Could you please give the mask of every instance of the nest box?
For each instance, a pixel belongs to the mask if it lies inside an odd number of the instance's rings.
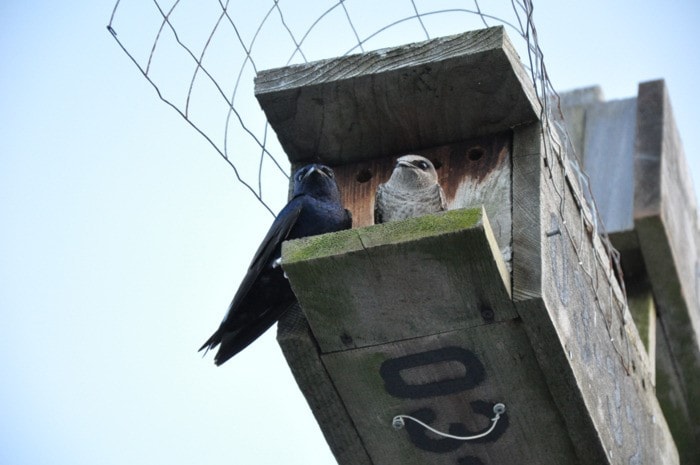
[[[339,464],[588,464],[621,463],[677,463],[677,454],[654,394],[648,360],[628,312],[599,240],[584,226],[580,190],[555,154],[546,152],[539,99],[502,26],[405,46],[260,72],[256,80],[256,96],[294,167],[314,160],[333,166],[345,206],[353,212],[353,229],[284,243],[282,264],[301,305],[287,313],[278,325],[278,342]],[[375,187],[389,178],[397,157],[411,153],[432,159],[448,201],[448,212],[372,226]],[[394,417],[408,414],[430,427],[453,436],[480,436],[468,441],[442,436],[411,420],[398,430]],[[506,410],[494,421],[498,404]]]

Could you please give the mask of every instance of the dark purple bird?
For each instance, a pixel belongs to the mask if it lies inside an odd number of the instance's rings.
[[[294,175],[293,197],[277,216],[254,256],[247,273],[239,287],[220,326],[199,350],[219,348],[215,358],[216,365],[222,364],[245,348],[272,326],[291,305],[297,301],[280,265],[282,241],[347,229],[351,228],[351,213],[341,205],[340,195],[333,172],[329,167],[318,164],[311,164],[298,169]]]

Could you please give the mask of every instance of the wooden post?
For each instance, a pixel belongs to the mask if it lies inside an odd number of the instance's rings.
[[[698,297],[697,209],[694,194],[664,81],[652,81],[640,84],[637,97],[608,102],[604,101],[600,89],[586,89],[563,95],[564,110],[570,130],[584,142],[578,148],[585,170],[590,177],[594,194],[614,245],[620,250],[631,311],[655,366],[657,396],[666,415],[683,463],[700,463],[700,359],[700,315]],[[616,197],[605,192],[611,185],[622,186]]]
[[[502,27],[487,29],[376,52],[262,72],[256,80],[256,94],[293,165],[316,159],[334,166],[346,206],[354,212],[354,229],[284,244],[282,263],[301,305],[278,323],[278,340],[339,464],[482,464],[519,463],[546,464],[678,464],[678,456],[653,390],[651,366],[600,239],[592,230],[580,187],[556,149],[556,136],[542,131],[539,102]],[[449,212],[382,225],[370,225],[374,188],[388,178],[395,158],[406,153],[421,153],[433,159],[448,197]],[[401,431],[391,427],[395,415],[409,414],[440,430],[459,436],[488,432],[497,402],[507,407],[488,434],[471,442],[441,437],[408,420]]]

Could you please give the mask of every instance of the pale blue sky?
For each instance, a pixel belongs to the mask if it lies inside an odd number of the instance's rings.
[[[271,332],[219,369],[195,351],[217,326],[271,217],[244,188],[210,145],[161,101],[105,29],[113,2],[9,0],[0,4],[0,109],[0,359],[0,463],[9,465],[156,464],[244,463],[329,464],[334,463],[317,426],[295,384]],[[535,18],[551,79],[559,91],[600,84],[607,99],[636,96],[638,82],[665,77],[696,186],[700,181],[698,54],[700,7],[694,2],[535,0]],[[308,45],[310,59],[341,54],[348,49],[327,38],[336,30],[330,24],[320,29],[316,45]],[[345,4],[369,31],[386,17],[371,10],[380,3],[347,0]],[[273,175],[265,197],[275,210],[285,203],[286,185]],[[273,48],[260,48],[260,68],[284,65],[288,55],[275,56]],[[316,17],[320,0],[295,9],[289,23]],[[251,98],[249,78],[240,86],[239,96]],[[213,114],[207,124],[220,124],[222,114]],[[433,21],[431,36],[443,34]],[[173,80],[181,76],[177,69],[168,70]],[[256,107],[245,110],[256,119]],[[456,32],[446,22],[445,33]],[[236,153],[249,149],[243,142]]]

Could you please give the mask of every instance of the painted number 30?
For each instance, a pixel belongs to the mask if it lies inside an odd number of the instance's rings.
[[[484,366],[474,353],[461,347],[451,346],[386,360],[381,365],[380,372],[386,392],[394,397],[405,399],[432,399],[442,396],[455,394],[473,389],[484,381],[486,377]],[[405,425],[411,443],[423,450],[438,453],[446,453],[455,451],[466,443],[457,439],[447,438],[438,439],[427,434],[425,429],[417,423],[410,422]],[[446,363],[463,365],[463,375],[420,384],[409,383],[401,374],[407,370],[426,369],[432,366]],[[508,428],[508,415],[504,413],[490,435],[470,442],[475,443],[495,442]],[[490,419],[493,414],[494,403],[480,400],[470,402],[472,412]],[[418,419],[427,424],[435,423],[437,416],[434,409],[427,406],[408,413],[409,415]],[[477,435],[481,432],[469,431],[463,423],[450,423],[448,433],[457,436],[466,436]],[[458,459],[458,465],[478,465],[484,463],[476,457],[468,456]]]

